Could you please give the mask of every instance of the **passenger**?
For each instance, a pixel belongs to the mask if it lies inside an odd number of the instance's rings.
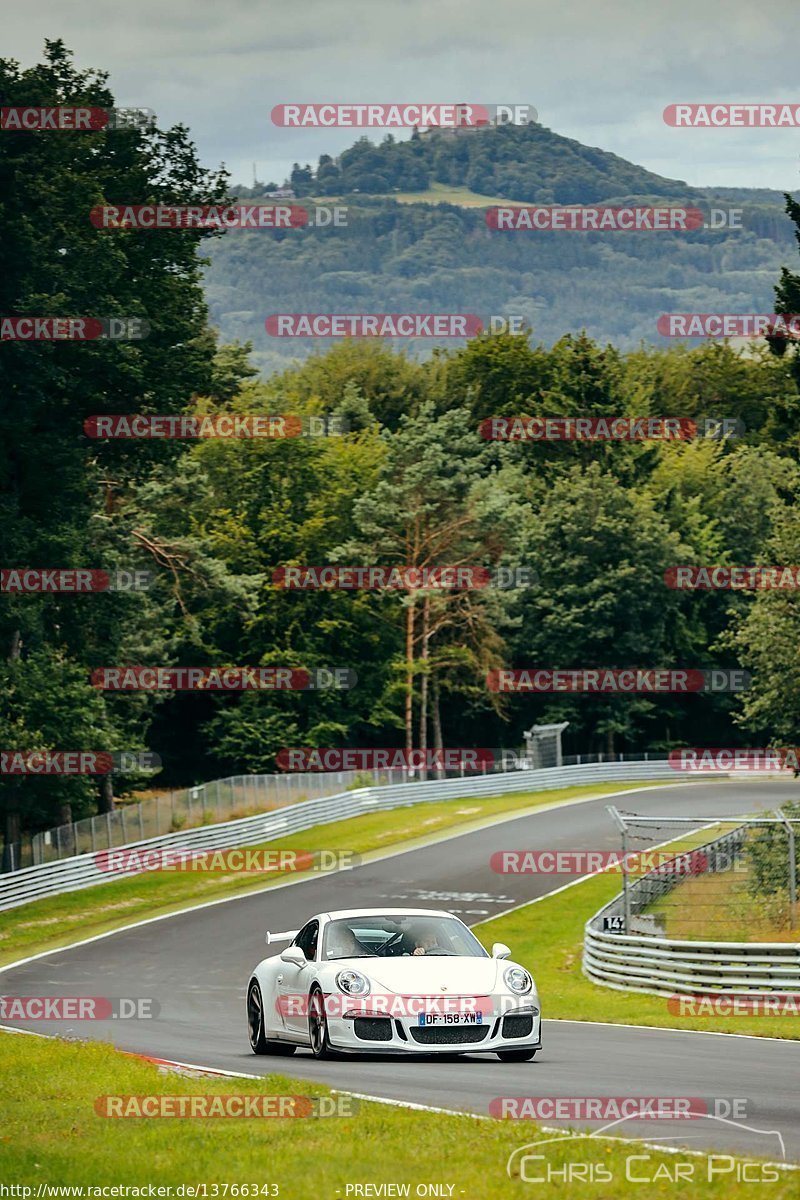
[[[349,927],[342,926],[332,930],[329,936],[328,942],[327,957],[336,959],[356,956],[360,956],[366,953],[365,949],[355,936]]]

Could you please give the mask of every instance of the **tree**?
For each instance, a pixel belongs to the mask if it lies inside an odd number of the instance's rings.
[[[420,570],[437,566],[494,565],[513,549],[523,507],[515,500],[513,485],[519,480],[500,469],[489,475],[484,461],[486,453],[470,424],[466,409],[455,409],[438,417],[433,402],[426,401],[415,416],[404,417],[395,433],[383,432],[386,450],[377,483],[355,502],[354,516],[360,535],[336,552],[339,557],[357,556],[358,561]],[[437,677],[446,667],[464,665],[482,681],[488,669],[499,664],[502,647],[502,598],[493,591],[442,591],[422,588],[405,592],[395,610],[405,626],[404,657],[395,664],[404,676],[404,725],[407,750],[414,745],[414,703],[417,677],[419,681],[419,739],[421,748],[427,747],[429,708],[429,677]],[[434,687],[434,726],[441,737],[438,677]]]
[[[753,670],[753,687],[743,694],[740,720],[744,727],[757,733],[769,745],[797,746],[800,742],[800,674],[797,669],[798,651],[800,644],[800,595],[796,590],[758,590],[747,610],[739,615],[730,632],[730,642],[738,652],[743,665]],[[773,514],[773,532],[766,544],[762,561],[777,565],[795,565],[800,563],[800,488],[792,504]]]
[[[198,250],[207,233],[192,230],[143,232],[96,228],[88,217],[93,206],[114,202],[213,203],[226,198],[226,176],[201,170],[186,129],[179,126],[170,130],[138,129],[65,133],[21,132],[0,139],[0,310],[4,315],[138,317],[150,322],[150,336],[138,341],[4,342],[0,370],[0,561],[8,566],[105,568],[97,556],[108,553],[115,565],[121,548],[99,534],[97,514],[112,517],[128,486],[181,452],[174,443],[93,443],[83,433],[84,420],[95,413],[180,412],[195,391],[210,387],[215,344],[207,333]],[[24,681],[29,664],[51,661],[71,679],[89,662],[115,661],[129,606],[118,597],[108,596],[24,596],[0,609],[0,641],[11,672]],[[24,71],[12,60],[0,60],[0,88],[6,105],[114,107],[103,72],[76,70],[62,41],[47,41],[44,62]],[[68,705],[58,704],[46,731],[55,747],[77,735]],[[56,814],[66,796],[83,795],[84,781],[72,788],[48,787]],[[16,829],[18,789],[11,789],[6,804],[7,835]],[[122,715],[112,718],[107,707],[105,738],[114,741]],[[0,703],[0,723],[11,721],[7,691]],[[30,819],[45,819],[41,807]],[[64,718],[61,733],[52,721]],[[129,726],[129,746],[137,736]]]
[[[537,585],[520,595],[521,626],[512,641],[513,664],[520,667],[605,668],[682,666],[679,647],[686,644],[683,597],[667,589],[662,578],[666,564],[683,561],[681,541],[656,510],[649,496],[627,489],[596,463],[586,467],[572,466],[540,495],[524,534],[523,557],[536,573]],[[519,695],[513,707],[529,723],[532,708],[537,720],[571,720],[570,735],[605,735],[607,750],[613,754],[616,735],[634,736],[655,713],[654,705],[673,707],[668,697],[653,701],[636,697],[536,697]]]

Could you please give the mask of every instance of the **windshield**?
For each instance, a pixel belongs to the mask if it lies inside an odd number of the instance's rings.
[[[456,918],[447,916],[410,916],[355,916],[329,922],[325,930],[323,960],[365,957],[405,957],[438,956],[489,957],[486,951],[463,923]]]

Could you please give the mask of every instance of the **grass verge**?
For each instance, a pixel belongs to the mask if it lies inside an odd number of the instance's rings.
[[[178,911],[197,903],[257,891],[289,879],[302,878],[304,873],[222,874],[207,872],[150,871],[90,888],[40,900],[0,913],[0,967],[27,955],[58,948],[90,936],[110,931],[134,921]],[[261,844],[263,849],[311,849],[348,850],[363,857],[402,847],[410,847],[451,830],[478,828],[498,815],[522,815],[540,806],[592,795],[600,796],[638,786],[660,786],[633,782],[568,788],[528,793],[513,793],[491,798],[463,798],[389,810],[316,827],[302,833]]]
[[[483,208],[491,206],[520,207],[525,202],[509,200],[505,197],[491,196],[475,192],[466,187],[433,182],[427,190],[413,192],[365,193],[358,196],[358,205],[368,206],[370,202],[380,202],[388,200],[409,204],[435,204],[444,203],[471,208]],[[353,197],[329,197],[303,197],[303,203],[328,206],[332,204],[349,202],[353,208]]]
[[[0,1033],[0,1164],[4,1183],[30,1188],[29,1197],[36,1197],[39,1185],[100,1187],[114,1184],[147,1190],[147,1185],[196,1188],[205,1184],[205,1190],[181,1193],[203,1197],[277,1195],[283,1200],[346,1200],[348,1184],[407,1184],[412,1197],[418,1183],[451,1185],[454,1199],[490,1200],[511,1195],[532,1196],[531,1184],[505,1174],[509,1154],[544,1135],[530,1122],[482,1120],[362,1102],[354,1115],[322,1118],[105,1118],[94,1109],[98,1098],[111,1096],[330,1095],[326,1088],[272,1074],[256,1080],[163,1075],[154,1066],[95,1043],[83,1044]],[[568,1163],[595,1162],[605,1171],[601,1188],[592,1183],[564,1184],[562,1174],[548,1185],[536,1184],[536,1195],[585,1196],[614,1200],[632,1195],[626,1175],[626,1157],[636,1154],[649,1156],[635,1163],[637,1176],[654,1180],[646,1194],[688,1195],[685,1182],[675,1191],[667,1188],[679,1162],[694,1172],[691,1196],[737,1198],[752,1195],[753,1183],[736,1183],[731,1160],[662,1153],[634,1143],[585,1140],[557,1142],[540,1150],[551,1170],[562,1170]],[[797,1174],[779,1172],[768,1193],[776,1200],[797,1196]],[[239,1185],[238,1190],[214,1191],[213,1185]],[[709,1164],[718,1172],[709,1183]],[[546,1164],[531,1164],[540,1175]],[[278,1191],[260,1190],[273,1183]]]
[[[768,895],[758,895],[758,886],[752,887],[752,868],[739,860],[734,870],[688,878],[673,891],[652,905],[649,911],[661,920],[668,938],[747,942],[776,942],[795,943],[800,941],[800,929],[791,927],[791,908],[787,887],[776,890]]]
[[[513,958],[532,969],[542,1000],[544,1017],[582,1021],[594,1021],[775,1037],[793,1040],[800,1038],[800,1019],[795,1016],[679,1016],[668,1011],[668,997],[621,991],[596,985],[583,976],[581,965],[585,921],[621,891],[620,875],[604,873],[474,927],[484,946],[498,940],[510,946]],[[698,841],[699,834],[674,844],[676,849],[685,850]]]

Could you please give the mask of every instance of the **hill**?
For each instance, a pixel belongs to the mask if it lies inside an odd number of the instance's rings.
[[[783,195],[766,189],[702,189],[660,176],[601,149],[588,147],[537,125],[415,135],[402,143],[389,136],[379,146],[362,137],[337,159],[322,155],[316,168],[296,166],[289,182],[303,202],[348,205],[348,225],[275,231],[232,231],[212,243],[206,287],[212,317],[225,339],[252,340],[258,365],[267,372],[325,342],[320,339],[278,339],[265,334],[264,317],[275,312],[459,312],[521,316],[533,329],[534,339],[549,345],[565,332],[585,328],[592,337],[624,347],[663,341],[654,328],[659,314],[673,311],[724,312],[771,311],[780,268],[793,253],[792,226],[783,213]],[[505,202],[545,204],[688,204],[703,210],[741,208],[741,228],[700,229],[689,232],[498,232],[487,228],[483,206]],[[430,353],[431,341],[408,344],[414,354]],[[237,188],[239,198],[256,197],[263,189]]]

